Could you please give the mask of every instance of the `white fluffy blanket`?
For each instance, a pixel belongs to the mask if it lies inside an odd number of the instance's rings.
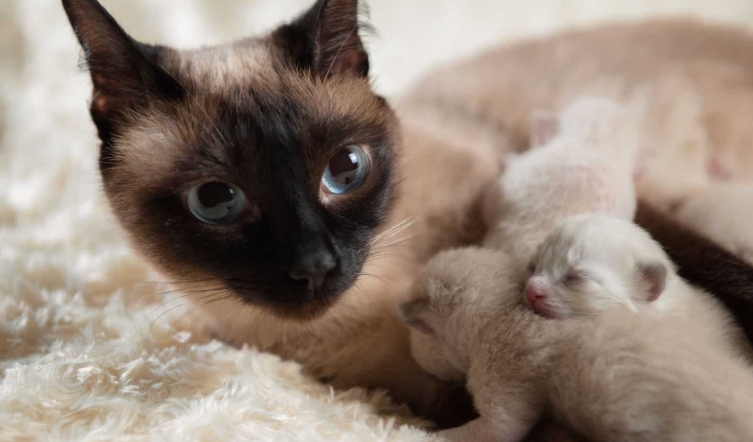
[[[339,393],[302,375],[297,365],[251,349],[235,349],[210,340],[196,329],[202,315],[157,283],[160,279],[129,251],[103,203],[95,167],[96,137],[86,112],[90,80],[76,69],[78,50],[58,0],[0,0],[0,440],[110,440],[413,441],[428,439],[418,424],[381,394],[356,390]],[[373,0],[372,18],[382,37],[370,40],[378,88],[389,94],[396,93],[430,65],[494,42],[523,34],[545,32],[561,26],[614,17],[637,17],[652,13],[691,12],[740,23],[753,20],[753,4],[748,0],[627,1],[567,0],[499,1]],[[112,0],[103,2],[136,38],[184,46],[222,42],[267,28],[306,7],[312,0]]]

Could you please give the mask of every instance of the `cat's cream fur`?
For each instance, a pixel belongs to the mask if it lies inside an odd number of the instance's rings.
[[[529,120],[536,109],[559,111],[562,106],[583,95],[598,95],[618,100],[648,97],[645,108],[650,123],[650,160],[638,187],[638,197],[668,207],[708,184],[706,163],[715,158],[735,180],[753,177],[753,159],[745,141],[753,138],[753,37],[742,31],[688,21],[657,21],[644,24],[617,25],[560,34],[552,37],[501,47],[432,73],[396,104],[402,128],[402,155],[399,161],[400,194],[384,230],[399,224],[410,226],[384,238],[365,267],[364,274],[353,289],[323,317],[308,323],[280,319],[251,307],[238,308],[234,300],[208,306],[217,316],[216,335],[237,344],[249,343],[303,363],[314,374],[333,380],[335,386],[361,385],[388,388],[396,398],[426,405],[438,404],[446,386],[424,372],[411,358],[408,333],[394,314],[396,304],[406,299],[407,289],[419,267],[440,250],[479,241],[484,231],[478,222],[480,194],[499,176],[501,159],[506,153],[525,150],[529,144]]]
[[[660,246],[643,229],[626,220],[599,214],[586,214],[568,218],[559,224],[546,238],[539,248],[534,259],[535,269],[527,281],[527,288],[535,287],[545,297],[534,304],[534,309],[545,312],[547,317],[561,319],[591,315],[620,307],[627,311],[662,319],[673,324],[677,331],[720,348],[728,348],[732,354],[749,353],[750,348],[729,314],[717,300],[704,291],[694,287],[677,275],[674,266]]]
[[[583,97],[570,104],[558,115],[535,117],[532,122],[533,139],[542,144],[525,153],[511,156],[500,179],[484,197],[482,208],[485,220],[490,229],[482,244],[486,247],[506,250],[521,263],[521,267],[526,267],[537,246],[559,221],[568,216],[588,212],[606,213],[627,219],[633,219],[636,206],[635,187],[633,177],[639,152],[639,133],[632,115],[622,107],[610,101],[594,97]]]
[[[484,249],[469,248],[443,253],[434,258],[419,275],[411,301],[400,306],[401,316],[409,323],[419,323],[435,337],[445,349],[446,361],[459,372],[467,373],[467,384],[481,417],[465,425],[439,434],[449,441],[510,442],[521,440],[546,411],[591,440],[626,441],[687,441],[692,440],[745,441],[753,435],[753,376],[748,365],[712,344],[700,340],[673,321],[648,315],[634,315],[622,306],[579,319],[549,320],[534,315],[520,300],[521,288],[513,261],[505,254]]]
[[[677,219],[693,229],[713,240],[731,252],[741,257],[749,263],[753,264],[753,183],[737,182],[725,182],[714,184],[707,189],[689,198],[683,202],[676,213]]]
[[[752,168],[738,141],[750,136],[751,128],[745,116],[750,114],[753,71],[753,39],[741,32],[687,22],[660,22],[641,25],[629,25],[577,32],[501,48],[431,75],[396,105],[401,125],[402,151],[397,168],[401,179],[397,201],[384,228],[387,233],[378,240],[360,278],[344,299],[321,317],[308,323],[271,316],[266,310],[247,306],[240,308],[234,300],[213,303],[205,307],[217,318],[210,326],[220,338],[238,344],[250,344],[300,362],[313,374],[344,388],[355,385],[387,388],[396,399],[411,402],[422,412],[433,406],[442,407],[447,385],[426,374],[411,358],[408,332],[394,315],[395,305],[404,300],[409,285],[420,266],[442,249],[477,242],[484,233],[480,221],[480,195],[499,176],[501,160],[505,153],[525,150],[529,143],[529,118],[537,108],[558,112],[561,106],[587,93],[619,99],[648,96],[647,112],[653,116],[655,140],[647,144],[656,151],[638,190],[641,197],[668,205],[689,191],[705,185],[706,156],[717,155],[732,177],[745,178]],[[395,225],[408,227],[390,231]]]

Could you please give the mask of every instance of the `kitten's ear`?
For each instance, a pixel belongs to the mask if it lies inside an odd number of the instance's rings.
[[[426,316],[428,312],[428,306],[429,302],[426,298],[400,304],[399,303],[397,310],[399,318],[407,325],[424,334],[433,335],[433,331],[426,320]]]
[[[668,275],[667,267],[662,262],[652,262],[648,263],[642,263],[638,265],[640,276],[646,285],[648,292],[647,302],[653,302],[657,300],[663,292],[665,288]]]
[[[531,147],[534,148],[542,146],[546,144],[558,135],[560,131],[560,119],[558,115],[550,112],[540,111],[535,111],[532,116],[531,121]]]
[[[359,0],[318,0],[314,6],[293,23],[278,30],[274,35],[283,39],[285,48],[299,66],[311,67],[319,75],[325,77],[347,74],[364,77],[368,75],[369,67],[369,60],[360,35],[364,25],[359,22]]]
[[[146,105],[153,99],[179,99],[186,93],[183,87],[172,77],[155,63],[153,59],[159,52],[158,48],[141,44],[132,39],[118,24],[110,14],[95,0],[63,0],[63,6],[83,50],[93,83],[94,91],[91,107],[92,116],[100,129],[100,137],[103,130],[112,129],[124,115]]]

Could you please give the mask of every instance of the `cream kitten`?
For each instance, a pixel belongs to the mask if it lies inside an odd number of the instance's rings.
[[[731,252],[741,257],[749,263],[753,265],[753,226],[750,222],[753,218],[753,184],[748,182],[728,182],[715,184],[703,191],[694,195],[681,204],[676,213],[677,219],[689,227],[706,236]]]
[[[753,377],[748,366],[715,347],[677,330],[674,324],[652,316],[627,314],[621,306],[593,316],[557,321],[536,316],[520,299],[521,288],[511,258],[505,254],[488,250],[470,248],[442,253],[433,259],[420,274],[414,287],[413,300],[400,306],[400,316],[408,324],[438,342],[444,352],[442,371],[467,374],[467,384],[481,417],[465,425],[438,433],[442,438],[452,441],[509,442],[522,440],[544,412],[551,411],[557,419],[591,440],[621,441],[745,441],[753,437]],[[428,369],[439,359],[435,357],[428,361],[418,361]]]
[[[503,247],[526,263],[546,234],[564,217],[586,212],[602,212],[629,219],[633,218],[636,206],[634,179],[639,140],[637,129],[629,113],[622,107],[610,101],[586,96],[575,101],[557,116],[540,113],[534,115],[532,122],[532,137],[534,148],[506,161],[505,169],[498,183],[486,194],[484,202],[484,218],[490,230],[483,244],[487,247],[498,249]]]
[[[728,348],[734,352],[749,352],[750,348],[730,315],[717,300],[704,291],[692,286],[676,274],[675,267],[661,247],[649,234],[632,222],[604,215],[587,214],[568,218],[559,224],[546,238],[533,258],[524,298],[537,314],[544,317],[560,319],[589,315],[622,306],[630,311],[642,313],[673,322],[678,330],[719,346]]]

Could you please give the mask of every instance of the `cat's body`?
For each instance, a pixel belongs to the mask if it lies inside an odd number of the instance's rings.
[[[498,176],[501,156],[528,146],[527,122],[533,109],[557,109],[560,104],[587,93],[619,96],[662,78],[686,78],[670,90],[700,106],[690,119],[711,140],[708,151],[721,155],[735,177],[748,177],[753,169],[735,143],[751,133],[748,108],[753,106],[753,38],[738,31],[681,21],[597,29],[504,48],[432,75],[391,109],[368,89],[368,60],[358,37],[357,0],[322,0],[293,23],[261,37],[198,51],[182,51],[134,43],[93,0],[64,0],[64,4],[86,53],[95,86],[91,112],[103,143],[100,158],[104,186],[117,218],[131,237],[133,245],[189,295],[195,290],[218,292],[232,291],[233,299],[212,298],[206,307],[215,336],[232,343],[254,345],[301,362],[310,372],[343,387],[355,385],[386,388],[397,398],[425,408],[447,391],[445,385],[423,372],[411,358],[407,332],[393,313],[418,268],[441,249],[479,241],[481,234],[479,195]],[[197,224],[186,208],[184,183],[202,183],[208,176],[236,183],[250,201],[238,218],[251,230]],[[320,190],[327,160],[354,137],[371,157],[371,173],[360,188],[340,199]],[[659,157],[686,164],[676,170],[695,178],[696,156],[659,143]],[[333,256],[342,262],[322,293],[305,287],[330,269]],[[224,193],[206,203],[237,203],[235,187],[222,187]],[[739,302],[741,291],[719,282],[717,292]],[[248,242],[248,235],[270,242],[263,247],[227,248]],[[667,122],[666,115],[656,120],[659,128],[681,128],[685,122]],[[664,194],[649,185],[638,195],[650,199]],[[745,266],[734,268],[742,281],[753,273]],[[389,228],[407,223],[411,226],[397,233]],[[677,260],[694,259],[692,253],[678,254]],[[735,314],[753,312],[743,304]],[[354,288],[339,291],[356,277]],[[210,280],[210,287],[188,281]],[[300,277],[301,268],[317,274]],[[265,230],[253,233],[260,219]],[[175,148],[189,142],[194,150]],[[379,231],[388,233],[372,245]],[[730,264],[723,264],[717,272],[727,272]],[[202,139],[206,147],[190,143]]]
[[[500,179],[486,194],[483,201],[483,213],[489,231],[482,242],[483,247],[505,250],[519,261],[522,270],[526,267],[536,248],[559,221],[569,216],[590,212],[605,213],[632,220],[637,206],[633,178],[639,153],[639,133],[632,116],[626,109],[610,101],[592,97],[585,97],[572,102],[558,115],[538,116],[531,122],[534,136],[541,144],[524,153],[510,156]]]
[[[689,324],[675,321],[671,318],[636,314],[623,305],[576,319],[545,319],[533,315],[521,300],[519,278],[512,259],[505,254],[483,249],[468,248],[443,253],[431,260],[417,278],[413,299],[399,307],[405,321],[438,341],[445,351],[445,363],[468,376],[467,384],[481,417],[463,426],[439,433],[448,441],[513,442],[521,440],[542,415],[548,412],[590,440],[623,442],[712,440],[719,441],[747,441],[753,434],[753,378],[749,365],[713,343],[698,340],[696,335],[687,332]],[[436,361],[421,361],[428,369]]]
[[[753,129],[748,116],[753,110],[753,38],[744,31],[679,20],[661,20],[640,24],[625,24],[561,33],[555,36],[497,48],[429,75],[407,96],[414,109],[421,109],[443,124],[445,133],[467,121],[483,122],[505,136],[511,149],[521,151],[528,147],[530,136],[529,118],[538,108],[556,111],[582,95],[595,95],[627,102],[648,98],[642,123],[652,136],[647,146],[653,157],[639,184],[639,196],[662,206],[674,203],[708,183],[707,171],[711,163],[731,179],[750,179],[753,172],[753,158],[748,151]]]
[[[733,152],[745,159],[744,144],[735,144],[753,130],[741,110],[751,107],[747,115],[753,114],[753,86],[743,90],[744,78],[753,83],[753,39],[738,31],[705,26],[692,22],[662,22],[618,28],[610,47],[632,48],[636,34],[644,41],[670,41],[660,46],[645,43],[637,50],[622,52],[620,62],[601,40],[612,28],[602,28],[504,48],[439,72],[398,103],[397,110],[402,126],[403,145],[398,172],[402,179],[399,198],[386,226],[393,226],[405,220],[414,220],[412,226],[392,239],[410,238],[390,248],[396,256],[375,258],[370,269],[388,282],[364,276],[361,285],[330,311],[336,322],[327,318],[308,324],[286,323],[270,318],[249,329],[246,312],[223,320],[222,337],[233,342],[266,343],[265,347],[301,361],[315,372],[343,380],[337,385],[364,384],[400,389],[399,397],[422,397],[421,384],[413,377],[401,379],[396,376],[418,374],[410,356],[406,330],[397,328],[393,310],[419,266],[439,250],[478,241],[483,230],[477,222],[482,191],[497,178],[499,159],[507,152],[524,150],[529,140],[530,116],[538,109],[556,109],[566,101],[587,93],[611,93],[617,97],[652,83],[657,72],[686,79],[687,90],[676,85],[671,90],[683,100],[694,100],[698,113],[681,122],[668,122],[672,108],[662,108],[657,128],[664,137],[679,136],[687,128],[702,132],[715,141],[707,147],[725,158]],[[655,198],[675,183],[669,178],[681,173],[693,177],[692,169],[699,171],[698,183],[707,184],[705,161],[708,151],[703,150],[702,159],[681,152],[679,139],[676,151],[667,156],[678,162],[664,182],[639,183],[639,197],[667,205],[675,199]],[[586,61],[573,60],[573,66],[590,66],[589,77],[578,77],[580,70],[570,70],[567,57],[552,57],[560,46],[568,47]],[[748,179],[753,168],[730,160],[737,178]],[[697,57],[691,50],[697,38],[707,37]],[[372,362],[378,355],[391,363],[376,369]],[[337,350],[334,354],[347,357],[330,357],[329,351],[310,351],[312,347]],[[669,57],[670,43],[678,46],[676,53]],[[611,75],[599,72],[612,65]],[[383,354],[375,355],[374,348],[385,349]],[[740,81],[730,82],[729,77],[741,77]],[[547,64],[556,60],[562,68]],[[735,106],[722,106],[726,99]],[[706,97],[702,107],[699,96]]]

